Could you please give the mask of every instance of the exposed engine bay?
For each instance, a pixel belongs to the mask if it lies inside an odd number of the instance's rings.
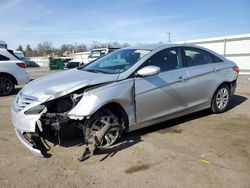
[[[74,127],[78,128],[82,128],[81,122],[76,123],[73,119],[72,121],[68,116],[68,113],[71,109],[75,107],[76,105],[80,100],[82,96],[83,95],[71,94],[70,95],[61,97],[57,99],[44,103],[45,108],[42,111],[41,117],[37,123],[40,132],[45,132],[53,130],[53,131],[58,132],[58,136],[59,135],[61,128],[63,132],[63,130],[73,126],[73,125],[77,125]]]

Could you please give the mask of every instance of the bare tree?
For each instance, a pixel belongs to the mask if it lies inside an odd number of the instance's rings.
[[[116,41],[112,42],[102,43],[97,41],[93,41],[91,45],[92,50],[94,48],[109,48],[107,47],[112,48],[120,48],[127,47],[130,45],[127,43],[120,43]]]
[[[17,49],[17,50],[22,51],[26,54],[25,55],[29,57],[34,56],[54,55],[55,54],[59,56],[68,55],[75,52],[82,52],[87,51],[87,47],[86,45],[82,43],[78,45],[77,46],[77,42],[75,45],[69,44],[63,44],[59,47],[61,48],[55,48],[53,47],[51,42],[47,41],[40,43],[38,43],[36,48],[34,49],[33,50],[29,44],[28,44],[25,50],[23,48],[20,44]],[[91,45],[91,49],[96,48],[106,48],[108,47],[121,48],[129,46],[129,44],[127,43],[120,43],[116,41],[112,42],[105,42],[93,41]]]
[[[46,41],[42,43],[39,43],[37,46],[37,50],[40,55],[48,55],[52,53],[53,51],[54,50],[51,42]]]
[[[65,54],[69,55],[69,54],[74,52],[74,47],[75,49],[74,45],[70,44],[63,44],[62,46],[61,44],[60,51],[60,56],[64,55]]]
[[[79,45],[78,44],[76,48],[77,52],[82,52],[87,51],[87,49],[86,45],[82,44]]]

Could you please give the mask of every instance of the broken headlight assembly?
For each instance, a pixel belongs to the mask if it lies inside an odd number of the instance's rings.
[[[49,101],[45,103],[44,103],[47,108],[47,111],[53,113],[53,112],[58,113],[62,113],[70,111],[70,110],[76,106],[81,99],[83,95],[82,94],[78,94],[74,92],[74,93],[69,94],[65,96],[60,97],[56,99]]]
[[[26,115],[38,114],[42,112],[44,110],[45,106],[46,105],[40,105],[42,104],[35,106],[24,112]]]
[[[70,131],[75,133],[75,130],[78,133],[82,134],[82,130],[77,129],[82,127],[83,126],[79,124],[81,123],[76,123],[68,117],[68,113],[71,109],[75,107],[81,99],[83,95],[83,94],[78,91],[74,92],[60,97],[43,103],[32,108],[25,112],[31,114],[31,112],[40,114],[40,118],[38,119],[36,123],[39,131],[39,135],[43,137],[52,136],[58,136],[59,144],[60,142],[60,137],[64,138],[68,137],[72,136],[71,135]]]
[[[78,95],[79,91],[76,91],[72,93],[65,96],[60,97],[35,106],[29,109],[24,112],[27,115],[32,115],[39,114],[46,108],[47,108],[46,112],[52,112],[61,113],[69,111],[74,107],[77,105],[77,104],[81,99],[83,95],[84,94],[79,94]]]

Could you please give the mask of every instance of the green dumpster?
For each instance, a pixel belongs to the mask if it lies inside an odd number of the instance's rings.
[[[49,66],[50,70],[63,70],[64,68],[64,64],[61,59],[50,59],[50,61]]]

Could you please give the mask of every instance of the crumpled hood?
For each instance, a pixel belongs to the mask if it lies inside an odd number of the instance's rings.
[[[42,77],[35,80],[29,83],[22,89],[22,93],[25,95],[36,97],[39,101],[45,101],[49,99],[54,99],[72,92],[78,89],[82,88],[86,86],[113,81],[116,81],[118,77],[118,74],[110,74],[94,73],[76,69],[71,69],[69,70],[68,70],[53,74]]]

